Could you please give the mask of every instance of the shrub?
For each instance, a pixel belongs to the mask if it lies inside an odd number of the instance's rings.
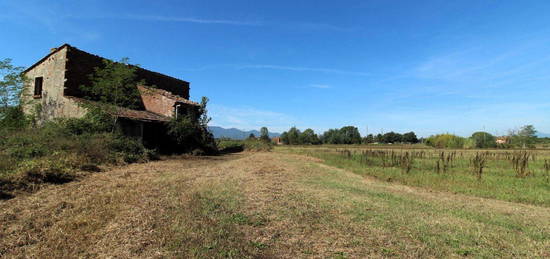
[[[430,137],[426,139],[426,144],[433,147],[440,148],[463,148],[465,143],[465,139],[461,137],[455,135],[449,134],[440,134],[438,135],[430,136]]]
[[[0,180],[4,194],[10,196],[4,192],[19,189],[33,190],[43,183],[61,183],[75,179],[77,170],[93,171],[100,171],[98,165],[140,162],[159,157],[155,151],[146,149],[139,140],[125,137],[116,133],[109,132],[112,128],[111,122],[92,114],[81,119],[67,119],[51,121],[44,124],[39,128],[25,128],[14,131],[8,131],[0,137]]]
[[[246,151],[271,151],[273,144],[270,142],[266,142],[260,139],[233,140],[229,139],[220,139],[217,141],[217,145],[221,153],[228,153]]]
[[[247,151],[270,151],[272,148],[272,143],[268,142],[266,142],[256,139],[248,139],[244,141],[244,149]]]
[[[217,142],[217,146],[220,152],[224,153],[228,153],[239,152],[244,151],[245,145],[244,146],[244,141],[235,140],[227,139],[218,139]]]

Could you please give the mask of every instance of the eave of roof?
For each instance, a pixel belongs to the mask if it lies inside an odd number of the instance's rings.
[[[200,106],[200,104],[196,102],[191,101],[180,96],[175,95],[165,90],[153,87],[151,87],[143,85],[138,85],[138,88],[141,87],[147,90],[144,91],[150,91],[155,93],[169,98],[172,99],[177,102],[195,106]],[[146,93],[140,93],[143,94],[148,94]]]
[[[147,111],[128,109],[130,108],[119,107],[115,106],[113,111],[110,111],[110,109],[106,109],[108,113],[112,115],[124,118],[141,121],[150,122],[167,122],[171,120],[171,118],[153,112]],[[106,105],[96,102],[80,98],[69,96],[65,97],[73,100],[77,102],[84,103],[101,106],[105,106]]]

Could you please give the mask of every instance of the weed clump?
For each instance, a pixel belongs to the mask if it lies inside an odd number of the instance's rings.
[[[483,170],[486,164],[486,156],[482,154],[478,153],[475,153],[477,154],[470,159],[470,163],[472,167],[472,172],[476,175],[478,180],[481,180],[482,178]]]

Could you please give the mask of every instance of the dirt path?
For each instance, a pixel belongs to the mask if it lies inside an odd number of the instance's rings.
[[[284,258],[307,257],[376,257],[461,256],[465,255],[514,257],[549,256],[550,240],[550,210],[545,208],[424,190],[400,185],[369,180],[346,171],[321,164],[318,160],[300,156],[274,153],[252,153],[207,158],[177,159],[134,165],[88,176],[80,181],[46,188],[34,194],[0,202],[0,256],[52,258],[67,257],[113,257],[277,257]]]

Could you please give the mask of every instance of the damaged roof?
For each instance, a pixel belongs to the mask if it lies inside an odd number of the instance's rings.
[[[155,94],[158,94],[169,98],[178,102],[190,105],[199,106],[200,104],[196,102],[191,101],[180,96],[172,94],[171,92],[161,89],[142,85],[138,85],[138,87],[141,87]]]
[[[135,110],[127,108],[114,106],[114,111],[109,111],[109,109],[105,110],[112,115],[124,118],[141,121],[150,122],[165,122],[170,121],[171,118],[153,112],[141,110]],[[94,104],[99,106],[104,105],[96,102],[80,98],[74,97],[70,97],[66,97],[81,103],[87,103]]]

